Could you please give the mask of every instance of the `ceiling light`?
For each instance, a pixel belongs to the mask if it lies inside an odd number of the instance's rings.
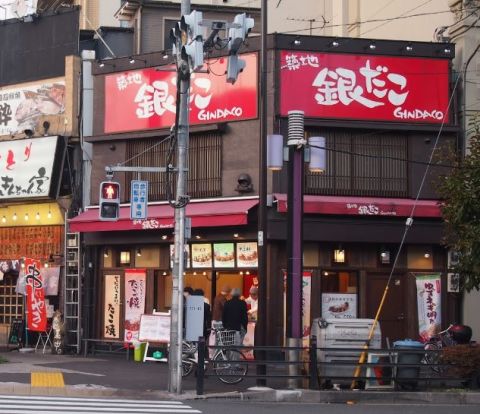
[[[339,42],[335,41],[334,41],[330,44],[334,47],[338,47],[339,46]]]
[[[328,272],[326,271],[325,270],[323,274],[325,275],[323,276],[328,276]]]
[[[371,50],[375,50],[376,49],[376,45],[375,43],[371,43],[369,46],[370,51]]]
[[[17,220],[17,216],[16,212],[15,212],[12,218],[14,222],[15,221]]]
[[[197,239],[201,239],[201,236],[200,235],[196,235],[195,238]]]
[[[45,262],[44,265],[45,268],[48,268],[49,266],[48,262]]]
[[[410,45],[408,45],[405,47],[406,51],[410,52],[413,51],[413,47]]]
[[[35,218],[37,219],[35,220],[40,220],[40,216],[39,212],[37,212]]]
[[[161,238],[162,240],[166,240],[168,236],[166,235],[162,235]]]
[[[234,233],[233,236],[234,238],[238,238],[239,236],[239,234],[238,233]]]
[[[429,257],[430,259],[430,253],[429,252],[425,252],[424,255],[424,257],[428,259]]]
[[[445,54],[447,54],[451,53],[451,49],[449,48],[445,48],[444,51]]]
[[[196,270],[195,272],[194,270],[193,275],[195,275],[196,277],[197,274]]]
[[[345,263],[345,250],[341,248],[339,248],[334,250],[334,262],[337,263]]]
[[[28,213],[25,213],[24,220],[27,221],[29,220],[29,217]]]
[[[299,37],[298,37],[294,39],[292,43],[293,43],[293,45],[297,46],[301,45],[302,42],[301,41]]]
[[[163,59],[167,59],[169,56],[166,50],[165,52],[164,50],[163,55]]]
[[[106,65],[102,62],[100,64],[99,62],[99,67],[102,68]]]
[[[52,214],[50,209],[50,207],[47,215],[48,219],[51,219],[52,218]]]
[[[167,272],[165,271],[161,274],[164,276],[168,275],[167,274]]]
[[[136,253],[137,257],[141,257],[142,256],[142,252],[140,248],[139,247],[136,251]]]
[[[105,248],[104,251],[104,258],[108,258],[109,256],[109,252],[108,248]]]
[[[134,64],[135,63],[135,59],[134,58],[130,58],[129,61],[130,64]]]
[[[2,219],[2,223],[6,223],[7,220],[5,215],[3,215]]]

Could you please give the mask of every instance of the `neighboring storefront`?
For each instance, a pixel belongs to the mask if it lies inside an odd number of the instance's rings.
[[[314,317],[373,318],[389,277],[391,281],[389,296],[380,319],[385,338],[394,339],[420,336],[416,297],[435,297],[428,289],[417,288],[419,276],[429,276],[440,293],[434,312],[441,315],[441,324],[457,319],[458,294],[447,291],[447,253],[441,244],[442,220],[434,189],[434,178],[446,168],[432,165],[417,203],[415,199],[434,145],[456,147],[458,129],[451,102],[450,62],[454,55],[452,45],[393,41],[371,41],[363,39],[338,39],[321,37],[274,35],[277,49],[269,49],[269,62],[275,62],[275,69],[268,72],[273,91],[269,96],[269,132],[287,134],[287,113],[293,109],[304,110],[306,136],[326,136],[327,170],[323,176],[305,172],[304,225],[304,334],[308,334]],[[267,342],[280,345],[284,338],[284,277],[287,266],[286,243],[286,198],[288,178],[286,170],[269,175],[268,243],[266,275],[259,274],[255,262],[242,263],[242,246],[256,246],[259,167],[258,70],[258,39],[251,39],[246,57],[248,64],[235,85],[226,84],[222,75],[226,61],[223,57],[212,59],[209,73],[197,73],[192,80],[190,144],[188,193],[192,196],[186,215],[192,218],[192,237],[188,245],[185,285],[203,289],[210,303],[223,284],[242,288],[245,296],[251,283],[267,284]],[[127,339],[133,335],[138,317],[125,303],[138,303],[142,311],[169,310],[171,298],[171,247],[173,243],[173,210],[166,202],[172,181],[163,175],[141,174],[151,184],[148,220],[132,221],[129,214],[130,181],[139,177],[133,173],[117,173],[113,179],[121,184],[123,204],[118,222],[101,222],[94,206],[70,221],[70,231],[82,233],[85,282],[84,337]],[[94,69],[94,135],[85,139],[93,144],[91,196],[93,204],[98,203],[98,189],[107,165],[144,166],[163,166],[171,159],[170,128],[174,121],[175,89],[171,72],[149,69],[132,70],[126,57]],[[413,221],[392,274],[391,269],[414,204]],[[162,62],[162,53],[149,55],[149,62]]]

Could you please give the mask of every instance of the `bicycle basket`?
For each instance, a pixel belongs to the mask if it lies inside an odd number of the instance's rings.
[[[236,335],[237,332],[233,330],[222,330],[224,331],[219,331],[217,332],[219,345],[224,346],[235,345]]]

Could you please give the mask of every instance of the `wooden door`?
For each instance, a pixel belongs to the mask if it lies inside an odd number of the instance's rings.
[[[382,334],[382,345],[385,346],[387,337],[392,345],[394,341],[404,339],[407,332],[407,321],[405,305],[406,305],[405,295],[407,291],[406,281],[406,277],[398,275],[392,277],[389,288],[379,319],[380,326]],[[367,317],[373,319],[375,316],[386,286],[388,275],[382,274],[371,274],[367,276],[366,288],[367,292],[366,296],[367,302]]]

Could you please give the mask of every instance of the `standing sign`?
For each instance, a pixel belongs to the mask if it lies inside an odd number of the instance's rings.
[[[198,341],[199,337],[203,336],[204,328],[204,296],[195,296],[189,295],[186,300],[185,311],[186,331],[185,340],[190,341]]]
[[[25,279],[26,283],[27,307],[28,311],[27,318],[27,329],[32,331],[45,332],[47,327],[47,318],[45,302],[45,295],[42,276],[40,272],[41,266],[41,262],[38,260],[27,258],[25,259],[26,277]]]
[[[105,294],[104,325],[104,338],[115,339],[120,338],[119,329],[120,331],[120,275],[105,275]]]
[[[130,216],[131,220],[145,220],[148,216],[147,212],[148,198],[148,181],[132,180],[131,183],[131,195],[130,199],[131,201]]]

